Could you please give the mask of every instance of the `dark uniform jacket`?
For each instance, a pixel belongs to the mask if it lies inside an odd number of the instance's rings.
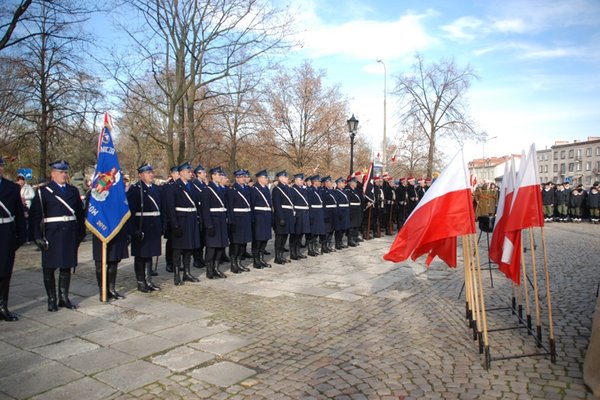
[[[266,241],[270,240],[272,236],[273,217],[271,193],[267,187],[256,183],[250,190],[250,200],[252,211],[253,239],[260,241]]]
[[[30,222],[33,240],[40,239],[44,236],[40,225],[44,219],[45,237],[49,244],[48,250],[42,252],[42,267],[55,269],[59,268],[64,269],[77,267],[77,254],[79,245],[85,234],[85,227],[83,203],[77,187],[67,184],[62,190],[56,182],[52,181],[46,185],[38,189],[30,210]]]
[[[545,205],[554,205],[555,201],[555,197],[554,193],[555,193],[554,189],[548,189],[550,190],[543,189],[542,192],[542,204]]]
[[[276,234],[282,234],[282,235],[295,233],[295,212],[293,208],[293,204],[291,197],[290,189],[287,185],[279,184],[272,190],[272,199],[274,211],[274,230]]]
[[[310,217],[310,206],[308,200],[308,194],[306,189],[294,184],[290,190],[291,196],[290,196],[294,206],[295,214],[295,221],[294,234],[311,234]]]
[[[362,196],[358,188],[354,189],[354,190],[348,187],[344,189],[350,203],[350,228],[360,228],[362,223],[362,203],[363,201]]]
[[[568,191],[563,189],[564,190],[556,190],[554,194],[555,196],[555,204],[558,205],[568,205],[569,201],[569,193]]]
[[[235,183],[232,188],[227,191],[227,198],[228,220],[231,232],[230,239],[232,243],[241,244],[247,243],[252,241],[252,210],[250,200],[250,188],[245,185],[243,186]]]
[[[161,190],[155,185],[149,186],[140,181],[131,186],[127,192],[127,197],[131,215],[131,229],[132,233],[131,250],[132,256],[148,258],[161,255],[161,237],[165,223],[165,215],[161,213]],[[138,231],[143,232],[143,239],[140,241],[135,232]]]
[[[589,209],[599,209],[600,207],[600,192],[596,190],[595,194],[594,191],[590,191],[588,196],[587,199],[587,204]]]
[[[20,186],[13,182],[3,178],[0,181],[0,221],[0,251],[0,278],[6,278],[11,276],[14,264],[15,252],[27,239],[26,225],[24,213],[24,209],[20,194]]]
[[[571,191],[570,198],[570,207],[575,208],[579,208],[583,206],[585,199],[586,194],[583,190],[575,189]]]
[[[202,212],[204,227],[204,238],[206,247],[217,248],[223,248],[228,246],[229,242],[227,228],[227,220],[226,189],[211,181],[202,193]]]
[[[311,233],[315,235],[325,235],[327,232],[324,220],[324,211],[325,213],[323,198],[322,200],[321,194],[316,187],[312,186],[307,189],[308,197],[308,201],[310,205],[309,215],[310,217]]]
[[[171,226],[169,225],[169,221],[167,217],[168,213],[166,208],[167,206],[167,200],[169,191],[173,188],[175,181],[170,178],[166,183],[160,186],[161,205],[161,209],[163,224],[163,234],[166,239],[171,239]]]
[[[327,233],[333,232],[335,227],[334,225],[337,214],[337,210],[338,206],[337,202],[332,190],[322,186],[321,191],[321,196],[323,200],[324,206],[324,220],[325,226]]]
[[[193,191],[191,182],[185,183],[179,178],[166,192],[165,204],[166,216],[171,232],[172,248],[177,249],[181,249],[192,250],[200,247],[200,237],[199,224],[201,220],[201,216],[200,211],[197,206],[198,203],[197,194]]]
[[[336,199],[338,206],[336,214],[336,218],[334,222],[334,231],[344,231],[350,228],[350,209],[349,200],[347,196],[342,189],[337,188],[333,190],[333,194]]]

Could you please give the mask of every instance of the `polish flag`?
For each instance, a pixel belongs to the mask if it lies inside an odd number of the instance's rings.
[[[509,214],[507,215],[505,227],[505,238],[503,244],[501,262],[498,267],[509,278],[517,284],[520,284],[521,245],[521,233],[522,229],[533,227],[543,227],[544,223],[540,191],[540,185],[537,173],[537,156],[534,143],[531,145],[529,153],[524,162],[519,169],[518,182],[515,188],[512,200]]]
[[[426,264],[429,265],[436,255],[451,267],[456,267],[456,258],[457,236],[475,233],[475,221],[468,170],[461,150],[426,192],[424,196],[410,215],[396,237],[384,259],[395,262],[400,262],[410,258],[414,261],[423,254],[427,254]]]
[[[512,202],[515,183],[515,165],[514,160],[512,157],[509,164],[509,161],[505,165],[505,170],[499,193],[499,201],[495,218],[495,223],[489,250],[489,259],[500,266],[501,263],[503,242],[506,234],[505,226]]]

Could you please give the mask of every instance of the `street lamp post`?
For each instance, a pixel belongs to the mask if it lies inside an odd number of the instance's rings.
[[[382,64],[384,69],[384,110],[383,139],[382,154],[383,162],[382,160],[383,168],[382,172],[386,170],[386,165],[387,161],[386,154],[386,147],[387,143],[386,136],[387,114],[386,98],[387,92],[387,72],[385,63],[380,59],[377,60],[377,62]]]
[[[351,142],[350,157],[350,171],[349,175],[353,175],[353,155],[354,143],[357,129],[359,121],[355,117],[353,113],[351,118],[347,120],[347,124],[350,135]]]

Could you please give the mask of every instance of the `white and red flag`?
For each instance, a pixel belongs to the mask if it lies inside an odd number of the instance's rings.
[[[503,243],[505,239],[506,233],[505,229],[507,218],[509,214],[516,182],[515,163],[513,157],[511,160],[505,164],[505,169],[499,193],[499,201],[495,218],[495,223],[489,250],[489,254],[490,260],[499,265],[501,264]]]
[[[426,264],[429,265],[436,255],[451,267],[456,267],[457,243],[457,236],[475,233],[475,221],[469,175],[462,151],[460,151],[434,182],[408,218],[396,237],[384,259],[395,262],[400,262],[410,258],[415,260],[422,255],[427,254]]]
[[[515,188],[509,213],[507,216],[505,226],[505,237],[502,248],[502,256],[500,261],[499,268],[507,277],[517,284],[520,284],[521,244],[521,233],[522,229],[534,227],[544,227],[544,222],[540,191],[540,184],[538,176],[537,161],[537,156],[534,143],[532,144],[529,153],[525,159],[519,170],[518,178],[518,182]]]

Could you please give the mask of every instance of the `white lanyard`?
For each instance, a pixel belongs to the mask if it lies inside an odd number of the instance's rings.
[[[64,205],[72,214],[74,216],[76,215],[74,210],[61,198],[55,195],[53,191],[47,186],[46,187],[46,188],[50,193],[54,195],[54,197]]]
[[[257,188],[259,187],[254,186],[254,187],[262,197],[264,199],[266,207],[270,207],[270,205],[265,196],[260,189]]]
[[[250,204],[243,194],[238,190],[236,188],[236,191],[241,197],[250,209]]]
[[[5,211],[6,212],[8,217],[10,218],[13,217],[13,216],[8,209],[1,200],[0,202],[0,207],[2,207]]]
[[[286,198],[291,206],[293,207],[293,204],[291,200],[283,190],[278,186],[277,185],[277,190],[278,188],[281,192]]]
[[[307,206],[310,204],[308,202],[301,193],[294,187],[292,187],[301,197],[304,201]]]
[[[338,188],[336,190],[340,192],[346,199],[348,202],[348,198],[347,196],[343,191]]]
[[[214,190],[209,186],[208,185],[208,189],[213,193],[220,203],[222,208],[225,208],[225,206],[221,199],[220,198]]]

